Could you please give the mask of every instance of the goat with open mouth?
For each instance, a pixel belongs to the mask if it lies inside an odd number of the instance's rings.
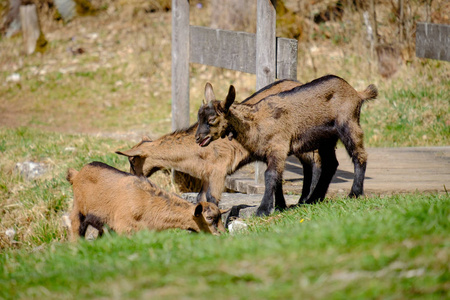
[[[291,154],[299,155],[306,152],[317,150],[321,159],[321,166],[329,166],[323,170],[312,194],[299,203],[313,203],[324,198],[330,182],[338,166],[334,150],[338,138],[342,141],[354,164],[355,176],[349,197],[357,197],[363,194],[363,185],[367,161],[367,155],[363,143],[363,131],[359,123],[361,107],[364,101],[376,98],[379,93],[374,85],[370,85],[362,92],[358,92],[343,79],[333,75],[328,75],[303,85],[265,98],[254,104],[235,103],[235,89],[231,85],[226,100],[220,101],[216,100],[212,87],[208,82],[205,87],[205,102],[198,111],[198,127],[196,133],[196,140],[199,145],[206,147],[216,140],[230,133],[250,154],[254,159],[266,162],[268,167],[265,173],[265,192],[260,206],[257,211],[257,215],[269,215],[274,206],[273,196],[279,192],[286,159]],[[280,198],[274,205],[282,210],[287,206]]]

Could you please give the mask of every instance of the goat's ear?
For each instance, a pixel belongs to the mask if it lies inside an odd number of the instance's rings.
[[[131,150],[121,151],[116,151],[115,153],[119,155],[127,156],[128,157],[141,156],[142,154],[142,153],[141,149],[129,149]]]
[[[223,214],[224,214],[230,211],[232,209],[230,208],[225,210],[220,209],[220,213]]]
[[[202,215],[203,211],[203,204],[202,206],[201,202],[197,204],[194,211],[194,216],[196,217],[200,217]]]
[[[226,98],[224,101],[226,103],[222,104],[223,109],[224,107],[225,112],[228,112],[229,109],[232,104],[234,103],[236,95],[235,89],[233,85],[230,85],[230,86],[227,97]]]
[[[144,142],[152,142],[152,139],[149,137],[145,135],[141,137],[143,143]]]
[[[205,101],[204,99],[203,104],[205,104],[215,100],[215,96],[212,85],[208,82],[207,82],[205,86],[205,92],[204,97],[205,95]]]

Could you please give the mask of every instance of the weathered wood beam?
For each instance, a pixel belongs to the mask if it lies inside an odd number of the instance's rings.
[[[190,62],[219,67],[252,74],[256,74],[256,35],[251,33],[233,31],[196,26],[190,26]],[[296,39],[276,38],[276,78],[281,79],[297,79],[297,61],[298,43]]]
[[[416,30],[416,56],[418,57],[435,59],[439,60],[450,61],[450,25],[443,24],[421,23],[417,23]]]
[[[190,62],[213,66],[254,74],[256,73],[256,35],[249,33],[194,26],[190,26]]]
[[[275,3],[273,3],[269,0],[257,0],[257,18],[256,41],[256,91],[272,83],[276,78],[276,12]],[[266,168],[265,164],[261,162],[255,162],[255,183],[264,183],[264,172]]]
[[[190,123],[189,116],[189,35],[189,0],[172,0],[172,77],[172,130],[182,129],[188,127]]]
[[[276,42],[276,77],[279,79],[288,79],[297,80],[297,70],[298,48],[298,40],[294,39],[283,38],[277,37]]]
[[[276,12],[275,7],[270,0],[257,0],[257,19],[256,42],[256,89],[258,90],[272,83],[276,78]]]

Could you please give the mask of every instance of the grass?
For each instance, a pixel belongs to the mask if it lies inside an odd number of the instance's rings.
[[[367,198],[362,200],[336,199],[317,205],[299,208],[265,218],[249,219],[250,229],[247,233],[217,237],[200,234],[190,234],[177,230],[160,233],[140,232],[130,237],[108,236],[94,242],[82,241],[78,244],[54,243],[34,252],[6,250],[1,257],[2,271],[0,281],[0,295],[6,299],[25,299],[46,297],[50,299],[97,298],[194,298],[207,299],[213,293],[219,299],[278,298],[339,299],[343,298],[362,299],[385,298],[401,299],[408,298],[436,299],[450,296],[449,278],[449,223],[450,199],[448,195],[405,195],[401,196]]]
[[[45,53],[23,56],[21,36],[0,39],[0,224],[0,299],[147,298],[240,298],[374,299],[449,298],[449,194],[412,194],[354,200],[335,198],[320,204],[279,213],[266,218],[250,219],[248,232],[233,236],[228,234],[220,237],[190,234],[177,230],[159,233],[141,232],[129,237],[111,235],[93,242],[68,243],[60,218],[71,208],[72,191],[65,177],[68,167],[79,168],[95,159],[124,170],[128,169],[127,160],[114,154],[114,150],[127,148],[134,144],[137,135],[147,134],[154,138],[171,131],[170,12],[146,13],[145,1],[101,2],[106,6],[98,15],[77,18],[64,25],[41,15],[40,21],[49,43]],[[378,99],[363,105],[361,116],[366,145],[370,147],[425,146],[450,145],[449,63],[406,56],[396,74],[387,80],[378,74],[376,59],[371,55],[359,12],[346,13],[341,21],[316,27],[302,21],[302,35],[299,40],[298,80],[307,82],[326,74],[335,74],[344,78],[359,91],[371,83],[376,84],[380,92]],[[190,64],[190,116],[193,123],[202,98],[205,81],[212,83],[219,99],[225,97],[229,84],[235,85],[238,99],[243,99],[255,91],[255,75]],[[29,180],[19,174],[15,165],[27,161],[42,163],[48,171],[41,178]],[[380,32],[387,42],[396,40],[395,28],[386,9],[379,17]],[[208,10],[195,10],[193,1],[191,24],[209,26]],[[158,173],[151,179],[166,190],[177,191],[166,174]],[[411,2],[415,14],[424,14],[419,2]],[[433,1],[434,12],[439,13],[445,1]],[[85,52],[75,56],[70,50],[79,47]],[[304,8],[302,19],[309,18],[309,7]],[[12,230],[16,233],[12,241],[5,233]],[[19,74],[20,81],[10,80],[12,74]],[[128,134],[128,140],[117,140],[124,134]]]
[[[47,243],[65,239],[65,233],[61,225],[61,217],[71,206],[72,193],[70,185],[65,178],[67,169],[71,167],[79,169],[84,165],[92,161],[101,161],[126,171],[129,167],[126,159],[115,154],[115,150],[131,147],[133,143],[129,143],[115,139],[100,138],[87,135],[51,133],[26,127],[20,127],[15,129],[0,128],[0,152],[2,156],[0,163],[0,171],[2,175],[0,179],[0,248],[12,247],[31,249]],[[43,164],[47,171],[42,177],[29,181],[18,173],[16,164],[31,161]],[[171,188],[170,179],[163,175],[163,173],[153,179],[159,185]],[[15,244],[11,245],[5,234],[6,230],[12,228],[17,232]]]

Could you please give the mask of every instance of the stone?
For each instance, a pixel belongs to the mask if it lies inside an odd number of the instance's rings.
[[[15,167],[18,172],[22,176],[27,180],[33,180],[38,178],[42,176],[47,172],[48,168],[45,164],[31,161],[27,161],[20,163],[16,163]]]

